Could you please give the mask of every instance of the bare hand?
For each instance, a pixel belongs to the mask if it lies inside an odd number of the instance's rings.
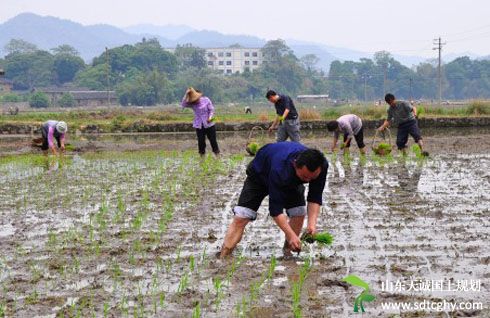
[[[275,128],[273,125],[271,125],[268,130],[270,134],[271,133],[272,133]]]
[[[288,238],[288,242],[292,251],[299,252],[301,251],[301,242],[297,235],[291,236],[293,237]]]
[[[306,231],[307,233],[312,235],[316,233],[316,225],[308,225]]]
[[[63,153],[65,150],[65,145],[61,145],[60,149]]]
[[[380,133],[381,132],[384,131],[385,127],[382,126],[377,129]]]

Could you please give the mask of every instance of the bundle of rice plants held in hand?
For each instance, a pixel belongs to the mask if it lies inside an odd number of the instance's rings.
[[[330,233],[326,232],[322,232],[320,233],[311,234],[309,233],[305,233],[301,236],[301,240],[307,243],[313,244],[311,243],[317,242],[322,245],[331,245],[333,242],[333,237]]]

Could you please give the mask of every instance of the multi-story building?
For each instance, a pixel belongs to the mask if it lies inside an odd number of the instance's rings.
[[[205,58],[207,67],[215,70],[219,70],[226,74],[242,73],[246,70],[252,71],[258,68],[264,61],[263,53],[260,48],[226,47],[228,48],[205,48]],[[175,53],[175,48],[166,48],[167,52]]]
[[[206,62],[208,67],[213,69],[222,71],[225,74],[242,73],[246,70],[252,71],[258,68],[263,62],[264,58],[260,48],[237,48],[230,47],[226,48],[211,48],[205,49],[206,53],[205,54]]]

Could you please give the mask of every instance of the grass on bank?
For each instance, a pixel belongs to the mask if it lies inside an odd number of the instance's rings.
[[[82,128],[88,125],[95,125],[106,131],[117,131],[135,125],[144,125],[174,123],[191,123],[193,118],[192,110],[175,106],[167,106],[146,108],[129,108],[119,107],[91,110],[93,109],[81,110],[20,112],[16,115],[0,115],[0,124],[16,124],[39,125],[49,119],[62,120],[67,122],[71,127]],[[302,121],[323,120],[333,120],[345,114],[352,113],[359,115],[363,120],[379,120],[385,118],[387,106],[362,105],[330,107],[324,106],[320,107],[299,104],[298,109]],[[430,105],[417,105],[417,112],[420,118],[441,117],[459,117],[490,116],[490,102],[475,101],[465,105]],[[216,123],[262,122],[267,123],[272,122],[276,115],[272,105],[263,104],[252,107],[253,114],[245,114],[243,106],[216,105]]]

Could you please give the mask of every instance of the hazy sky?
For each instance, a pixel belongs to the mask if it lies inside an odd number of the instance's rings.
[[[446,53],[456,53],[471,52],[481,55],[490,55],[490,0],[409,0],[347,0],[337,1],[317,0],[250,0],[246,1],[220,0],[183,0],[173,1],[159,0],[86,0],[78,1],[56,0],[0,0],[1,5],[0,16],[1,23],[23,12],[30,12],[42,15],[49,15],[67,19],[87,25],[101,23],[123,27],[137,24],[148,23],[157,25],[176,24],[185,24],[197,29],[217,30],[223,33],[255,35],[267,39],[284,38],[318,42],[330,45],[373,52],[385,49],[397,54],[425,56],[435,56],[436,52],[432,50],[434,38],[440,36],[447,44],[444,48]]]

